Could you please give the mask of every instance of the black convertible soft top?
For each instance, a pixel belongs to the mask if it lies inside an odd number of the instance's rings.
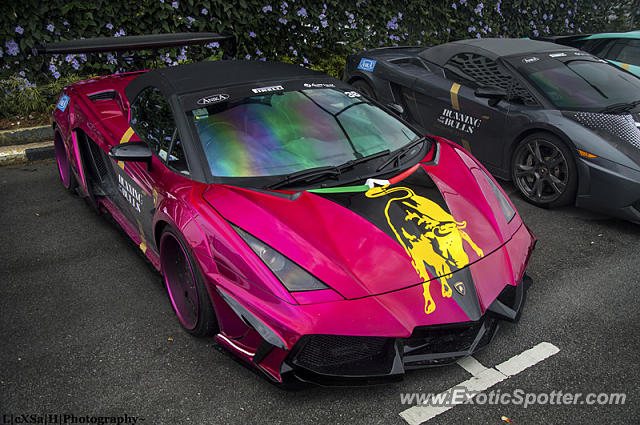
[[[180,65],[173,67],[155,69],[142,74],[130,82],[125,89],[125,93],[130,102],[134,100],[140,91],[147,87],[158,87],[166,97],[174,95],[181,96],[189,94],[206,93],[216,89],[227,88],[240,85],[252,85],[256,87],[273,83],[279,83],[294,80],[307,79],[314,81],[331,79],[340,85],[341,82],[323,73],[299,66],[285,63],[241,60],[220,60]]]
[[[482,54],[494,60],[500,57],[516,55],[544,53],[549,52],[578,50],[577,49],[548,42],[524,39],[500,38],[486,38],[484,39],[470,39],[451,42],[439,45],[426,49],[419,54],[420,57],[436,64],[442,66],[453,56],[459,53],[477,53]]]

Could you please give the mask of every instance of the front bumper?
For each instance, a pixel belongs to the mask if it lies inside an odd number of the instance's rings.
[[[576,206],[608,214],[620,218],[635,222],[640,223],[640,171],[630,168],[602,158],[588,159],[580,159],[577,164],[579,172],[579,185]]]
[[[506,286],[479,321],[442,325],[422,326],[416,327],[409,338],[347,336],[335,335],[306,335],[301,338],[291,351],[282,364],[280,372],[283,382],[301,381],[321,385],[336,385],[340,386],[373,384],[401,379],[406,370],[446,365],[477,352],[489,344],[497,331],[499,320],[518,321],[525,299],[526,291],[532,281],[526,274],[517,286]]]

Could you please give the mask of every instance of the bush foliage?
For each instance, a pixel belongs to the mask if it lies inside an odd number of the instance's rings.
[[[327,71],[337,77],[341,71],[345,56],[357,50],[396,45],[430,45],[463,38],[482,37],[519,37],[554,34],[597,32],[614,29],[628,29],[639,12],[637,0],[625,2],[594,0],[573,1],[561,0],[474,0],[445,0],[427,1],[393,0],[323,1],[301,0],[274,1],[268,0],[94,0],[4,0],[0,15],[0,80],[23,81],[24,90],[31,89],[33,84],[51,84],[64,76],[72,75],[107,74],[127,69],[169,65],[221,55],[220,46],[216,44],[178,49],[169,49],[126,57],[112,54],[37,56],[34,49],[42,43],[71,39],[174,32],[210,31],[234,35],[237,46],[236,57],[240,59],[288,61]]]

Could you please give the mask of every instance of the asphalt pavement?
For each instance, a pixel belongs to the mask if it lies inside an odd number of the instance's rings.
[[[181,330],[159,276],[115,223],[93,212],[85,201],[62,189],[53,160],[16,166],[0,167],[0,425],[23,415],[75,415],[78,424],[93,417],[135,417],[139,424],[407,424],[399,413],[412,406],[401,403],[401,393],[440,393],[472,376],[459,365],[410,372],[402,382],[363,388],[312,388],[284,392],[219,350],[211,339],[195,339]],[[603,217],[573,207],[556,210],[539,209],[521,200],[508,183],[504,185],[526,223],[540,239],[527,271],[534,280],[519,324],[504,323],[490,347],[474,356],[484,367],[494,366],[544,341],[557,346],[560,352],[491,388],[504,393],[520,389],[528,393],[626,393],[625,405],[535,405],[527,407],[511,405],[459,405],[430,420],[427,424],[506,424],[506,418],[515,424],[635,423],[640,416],[638,352],[640,348],[640,262],[638,256],[640,225]]]

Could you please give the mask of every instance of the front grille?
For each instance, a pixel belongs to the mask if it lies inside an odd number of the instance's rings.
[[[482,321],[459,325],[447,325],[439,327],[430,326],[416,327],[410,338],[402,339],[405,367],[409,369],[417,367],[434,366],[451,363],[476,351],[489,343],[497,328],[497,320],[491,317],[485,317]]]
[[[343,336],[337,335],[312,335],[304,337],[300,348],[293,360],[296,365],[320,374],[341,375],[356,375],[387,374],[391,369],[395,353],[394,338],[375,337]]]

